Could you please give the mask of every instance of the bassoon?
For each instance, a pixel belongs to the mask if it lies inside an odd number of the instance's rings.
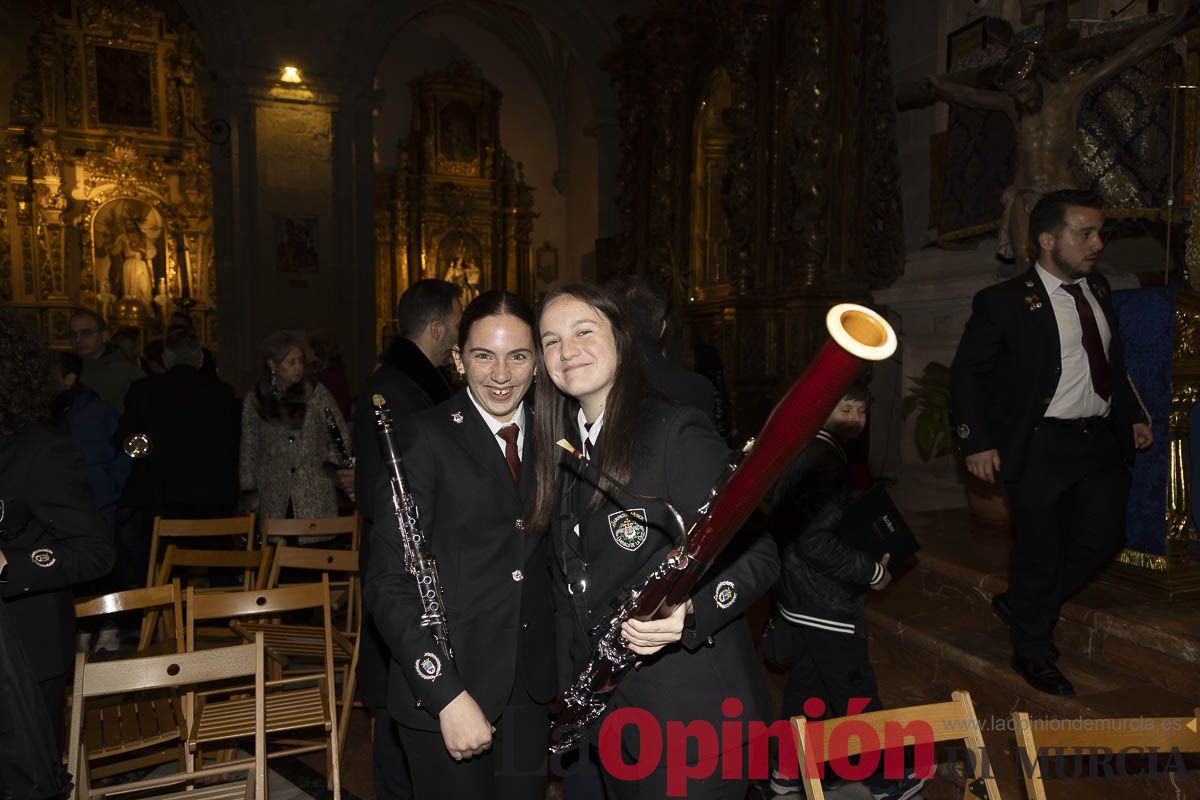
[[[584,728],[599,718],[618,683],[637,659],[620,633],[623,622],[631,618],[645,620],[667,617],[682,603],[732,539],[788,463],[810,443],[843,393],[867,362],[889,359],[898,344],[892,327],[875,311],[853,304],[839,304],[828,311],[825,321],[830,337],[770,415],[759,436],[745,443],[740,460],[727,466],[682,542],[668,553],[655,570],[639,584],[624,591],[614,613],[597,628],[590,660],[559,700],[560,712],[552,724],[550,751],[558,754],[577,746]]]
[[[453,651],[450,641],[436,561],[433,556],[427,539],[422,532],[415,500],[408,486],[388,404],[382,395],[374,394],[372,398],[378,440],[383,466],[389,482],[397,524],[403,547],[405,568],[415,581],[422,604],[421,626],[429,628],[443,655],[448,659],[453,660]]]

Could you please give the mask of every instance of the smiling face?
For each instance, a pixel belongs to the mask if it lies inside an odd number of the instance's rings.
[[[509,314],[481,317],[472,324],[462,351],[456,346],[453,353],[456,368],[465,379],[473,397],[492,416],[499,421],[507,423],[511,420],[532,383],[535,372],[534,347],[531,327],[519,318]]]
[[[304,361],[302,352],[299,347],[293,347],[278,364],[271,359],[267,360],[268,366],[273,370],[276,377],[285,390],[296,384],[303,377],[304,369]]]
[[[606,399],[613,384],[619,362],[618,350],[612,326],[606,317],[591,305],[569,295],[562,295],[543,309],[540,320],[542,352],[550,378],[558,389],[579,401],[588,420],[595,421],[603,412]]]

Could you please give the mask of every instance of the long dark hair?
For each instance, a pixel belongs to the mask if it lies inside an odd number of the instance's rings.
[[[0,436],[10,437],[31,423],[47,416],[51,399],[54,393],[53,368],[50,356],[37,332],[32,329],[10,308],[0,309]]]
[[[646,384],[632,327],[622,314],[618,303],[609,293],[593,283],[573,283],[554,290],[545,297],[541,307],[542,313],[557,299],[569,297],[587,304],[600,313],[611,325],[618,361],[613,382],[605,404],[603,430],[604,445],[600,454],[600,468],[622,483],[629,480],[632,447],[638,428],[642,402],[646,394]],[[538,368],[544,379],[535,382],[535,406],[538,411],[534,421],[537,484],[532,521],[536,529],[548,528],[555,515],[562,477],[562,451],[555,443],[561,438],[576,438],[567,434],[575,429],[580,402],[560,391],[549,378],[538,332]],[[602,477],[588,506],[598,508],[606,495],[610,496],[620,491],[607,479]]]
[[[256,409],[262,418],[268,421],[280,423],[289,428],[300,429],[303,425],[307,409],[307,403],[313,388],[313,381],[307,375],[287,389],[280,392],[268,362],[273,361],[277,366],[284,360],[293,348],[299,349],[303,356],[306,343],[303,336],[293,331],[281,330],[270,333],[264,340],[260,349],[263,376],[254,387]]]
[[[523,298],[499,289],[485,292],[476,297],[464,310],[459,324],[457,342],[460,353],[464,350],[472,326],[481,319],[493,316],[511,315],[526,323],[530,327],[531,335],[537,330],[537,324],[533,310]]]

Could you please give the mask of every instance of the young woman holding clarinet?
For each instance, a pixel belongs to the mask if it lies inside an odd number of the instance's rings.
[[[513,295],[491,290],[473,300],[462,316],[453,360],[467,387],[446,402],[401,421],[400,439],[409,492],[419,514],[419,528],[436,562],[449,649],[434,634],[443,628],[421,624],[425,607],[417,582],[405,567],[405,549],[387,475],[378,483],[365,600],[392,654],[387,701],[410,765],[415,795],[420,798],[543,799],[547,773],[548,701],[555,695],[553,627],[550,592],[551,567],[544,530],[525,524],[534,489],[532,413],[525,398],[535,375],[534,317],[526,302]]]

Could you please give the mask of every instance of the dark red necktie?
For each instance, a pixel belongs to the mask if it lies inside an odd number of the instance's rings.
[[[1084,296],[1082,286],[1078,284],[1065,284],[1061,286],[1073,297],[1080,320],[1082,332],[1082,343],[1087,355],[1092,384],[1097,395],[1107,401],[1111,396],[1112,390],[1111,372],[1096,319],[1091,305]]]
[[[510,424],[499,429],[496,435],[505,441],[505,458],[514,481],[519,481],[521,465],[517,444],[519,433],[519,427],[515,424]]]

